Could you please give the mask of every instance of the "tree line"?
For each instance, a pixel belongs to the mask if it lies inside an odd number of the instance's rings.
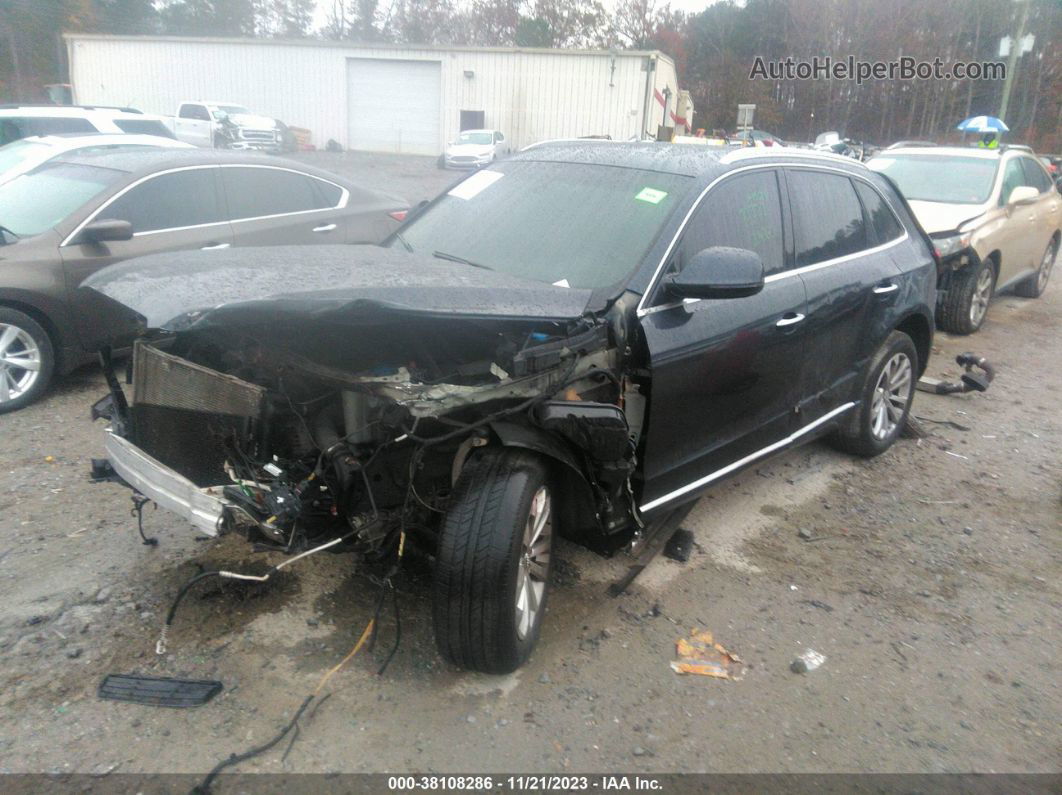
[[[65,49],[61,31],[87,31],[108,33],[295,38],[307,37],[372,43],[579,48],[660,49],[675,59],[682,87],[690,90],[697,109],[695,127],[732,130],[739,102],[756,104],[756,126],[792,140],[811,140],[819,131],[836,130],[850,137],[882,144],[903,138],[955,139],[954,125],[966,116],[1000,112],[1004,80],[856,80],[749,79],[754,61],[809,60],[817,55],[885,62],[906,58],[930,62],[1008,61],[1000,55],[1000,41],[1022,29],[1032,47],[1015,59],[1007,118],[1012,140],[1030,143],[1042,151],[1062,151],[1062,4],[1051,0],[719,0],[698,13],[681,13],[662,0],[554,0],[0,0],[0,101],[40,100],[46,83],[65,82]]]

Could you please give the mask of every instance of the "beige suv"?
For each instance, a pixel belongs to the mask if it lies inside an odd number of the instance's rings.
[[[976,332],[983,323],[994,292],[1012,287],[1019,296],[1038,298],[1046,287],[1058,251],[1062,224],[1062,198],[1042,164],[1027,147],[1008,147],[998,150],[952,147],[912,147],[889,150],[868,162],[869,167],[893,179],[907,199],[920,224],[932,238],[939,258],[938,275],[937,325],[945,331],[961,334]]]

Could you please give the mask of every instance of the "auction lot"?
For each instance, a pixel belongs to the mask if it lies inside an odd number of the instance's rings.
[[[928,374],[955,378],[954,355],[970,349],[991,361],[1000,373],[986,394],[916,397],[914,409],[929,436],[904,439],[877,460],[854,460],[818,443],[755,468],[709,493],[686,522],[698,545],[687,565],[660,558],[618,599],[605,592],[630,561],[621,555],[609,561],[565,544],[540,645],[528,665],[506,678],[469,674],[441,663],[433,646],[428,569],[412,564],[398,578],[402,645],[384,676],[375,675],[395,636],[394,617],[386,610],[375,650],[360,655],[328,683],[333,694],[307,719],[289,753],[286,742],[236,769],[242,772],[865,772],[1051,772],[1059,766],[1058,724],[1062,709],[1057,641],[1060,622],[1062,385],[1062,288],[1056,278],[1040,301],[1000,295],[982,332],[967,339],[938,334]],[[223,758],[272,738],[328,669],[351,649],[373,611],[378,591],[340,556],[319,556],[295,565],[265,586],[204,586],[181,606],[165,657],[154,654],[159,629],[176,589],[202,566],[248,569],[278,562],[235,538],[207,542],[163,511],[145,510],[145,532],[160,539],[157,548],[141,545],[126,488],[88,483],[89,459],[102,456],[101,424],[89,421],[89,405],[106,391],[100,373],[90,367],[64,379],[36,405],[0,417],[0,597],[5,605],[0,624],[0,772],[205,773]],[[418,202],[461,176],[435,169],[434,159],[347,153],[303,155],[305,161]],[[218,678],[226,688],[212,703],[194,710],[167,710],[98,700],[95,689],[106,673]],[[675,639],[703,627],[750,666],[741,682],[677,675],[670,669]],[[803,675],[790,672],[790,662],[808,647],[827,656],[823,667]]]

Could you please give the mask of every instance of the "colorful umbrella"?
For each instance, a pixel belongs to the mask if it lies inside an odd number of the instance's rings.
[[[961,122],[956,129],[963,132],[980,133],[995,132],[1000,133],[1009,131],[1009,127],[998,117],[981,115],[969,118]]]

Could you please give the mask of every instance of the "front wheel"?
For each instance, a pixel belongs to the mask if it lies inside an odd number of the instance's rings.
[[[0,307],[0,413],[18,410],[37,399],[47,388],[51,380],[55,363],[54,349],[47,333],[33,318],[17,310]]]
[[[992,262],[986,259],[955,273],[952,283],[944,296],[939,317],[940,327],[946,332],[965,335],[976,332],[984,322],[994,290],[995,274]]]
[[[864,457],[873,457],[886,451],[901,433],[909,414],[919,367],[917,350],[909,335],[894,330],[872,359],[864,377],[860,404],[835,433],[832,438],[834,445],[847,452]]]
[[[1047,247],[1037,272],[1032,276],[1018,284],[1015,288],[1015,293],[1021,297],[1032,298],[1039,298],[1046,288],[1058,253],[1058,241],[1052,240]]]
[[[510,673],[528,660],[537,640],[548,594],[552,550],[554,507],[547,466],[541,458],[527,451],[495,447],[475,454],[464,465],[440,534],[434,576],[434,623],[438,649],[446,659],[464,668],[495,674]]]

